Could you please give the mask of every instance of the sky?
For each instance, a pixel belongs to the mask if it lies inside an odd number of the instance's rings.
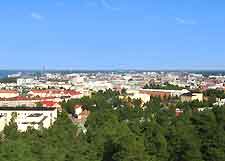
[[[113,0],[20,0],[8,0],[0,2],[0,69],[42,69],[44,65],[46,69],[87,69],[91,70],[104,69],[142,69],[146,70],[177,69],[216,69],[225,70],[225,0]]]

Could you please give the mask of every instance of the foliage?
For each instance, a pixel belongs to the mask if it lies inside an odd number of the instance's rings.
[[[194,100],[190,102],[183,102],[179,101],[176,103],[176,107],[181,109],[185,109],[183,110],[187,109],[188,111],[188,109],[197,110],[199,108],[203,108],[212,106],[211,105],[210,103],[205,101],[203,102],[201,102],[197,100]]]
[[[35,103],[36,107],[43,107],[43,103],[41,102],[37,102]]]
[[[206,106],[206,104],[195,101],[188,103],[184,103],[180,102],[175,106],[169,108],[162,105],[160,98],[153,98],[141,107],[140,101],[131,99],[119,99],[119,93],[111,90],[106,90],[105,92],[101,91],[95,93],[90,97],[84,97],[81,99],[76,99],[62,102],[63,109],[68,113],[59,114],[58,120],[51,128],[38,131],[31,129],[24,133],[20,133],[16,131],[16,127],[13,121],[5,129],[5,138],[0,145],[0,156],[1,160],[14,161],[20,160],[27,161],[225,161],[225,111],[224,107],[216,107],[212,110],[206,110],[202,112],[198,112],[197,108]],[[78,133],[77,128],[66,115],[72,112],[72,107],[77,104],[82,104],[84,108],[90,111],[90,115],[85,124],[87,130],[86,134]],[[175,111],[176,106],[182,107],[186,111],[180,116],[176,118]]]
[[[225,92],[222,90],[213,89],[209,89],[204,92],[204,96],[212,97],[217,98],[224,99],[225,97]]]
[[[180,90],[185,88],[179,87],[179,86],[167,83],[166,83],[162,85],[152,84],[146,84],[144,87],[144,89],[157,89],[172,90]]]
[[[16,83],[17,82],[17,78],[7,78],[9,77],[0,79],[0,83]]]

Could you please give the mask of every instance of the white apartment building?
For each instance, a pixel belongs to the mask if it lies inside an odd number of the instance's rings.
[[[15,116],[15,122],[17,123],[18,129],[19,131],[24,132],[30,127],[38,130],[39,129],[43,127],[44,128],[48,128],[53,125],[57,118],[57,109],[55,108],[24,108],[6,107],[0,107],[0,131],[3,131],[5,126],[9,124],[12,118],[12,116]]]
[[[113,87],[111,83],[107,81],[89,81],[85,86],[90,89],[96,91],[102,90],[105,91],[107,89],[113,89]]]
[[[34,79],[32,78],[21,78],[17,79],[17,85],[20,86],[31,85],[34,81]]]

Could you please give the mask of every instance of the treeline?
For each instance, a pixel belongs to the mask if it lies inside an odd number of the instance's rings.
[[[162,85],[153,84],[149,83],[150,84],[147,84],[142,88],[147,89],[157,89],[172,90],[181,90],[185,88],[179,87],[179,86],[167,83],[166,83]]]
[[[225,161],[225,112],[224,107],[217,107],[212,110],[206,110],[202,112],[198,112],[195,108],[190,108],[187,105],[183,106],[184,113],[180,117],[176,117],[175,112],[176,106],[168,108],[161,104],[159,99],[151,99],[151,101],[143,105],[140,100],[134,99],[119,99],[119,93],[108,90],[105,92],[101,91],[94,93],[92,97],[85,97],[80,100],[73,100],[61,103],[65,110],[71,113],[73,105],[82,103],[85,109],[88,109],[91,113],[85,125],[87,132],[86,134],[79,133],[75,125],[73,125],[64,112],[60,115],[58,120],[53,127],[48,130],[44,129],[37,131],[31,129],[24,133],[20,133],[16,132],[15,124],[11,124],[5,128],[4,134],[2,134],[0,148],[0,160],[15,161],[103,161]]]
[[[204,92],[204,96],[210,97],[215,99],[216,98],[224,99],[225,98],[225,94],[224,90],[213,89],[209,89]]]
[[[0,83],[16,83],[17,82],[17,78],[1,78],[0,81]]]

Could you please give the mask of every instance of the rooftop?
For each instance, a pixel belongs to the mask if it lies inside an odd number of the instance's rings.
[[[18,92],[15,90],[0,90],[0,93],[13,93],[17,94]]]
[[[183,96],[192,96],[194,95],[190,92],[189,93],[185,93],[181,95]]]
[[[0,107],[0,110],[5,111],[53,111],[57,108],[52,108],[40,107]]]

